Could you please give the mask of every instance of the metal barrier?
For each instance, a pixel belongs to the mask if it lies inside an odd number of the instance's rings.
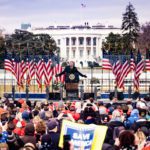
[[[11,79],[7,79],[5,82],[4,79],[0,79],[0,96],[3,96],[4,93],[11,93],[13,89],[16,93],[27,93],[25,92],[32,93],[46,93],[46,91],[53,92],[53,93],[57,92],[61,92],[58,90],[60,89],[56,90],[52,87],[52,81],[50,86],[46,88],[44,84],[44,82],[41,88],[38,88],[38,85],[37,85],[35,80],[32,80],[31,84],[28,88],[26,85],[22,88],[21,88],[16,85],[16,81]],[[91,91],[99,93],[108,93],[112,91],[114,91],[115,84],[115,80],[114,79],[108,80],[110,79],[99,79],[99,83],[93,83],[91,87],[90,80],[91,79],[84,79],[86,80],[81,80],[79,84],[79,91],[86,92],[90,93]],[[140,93],[150,93],[150,79],[144,80],[146,79],[142,79],[141,81],[140,79]],[[128,79],[129,80],[125,80],[125,88],[123,92],[128,93],[129,93],[129,88],[131,93],[135,92],[134,91],[134,89],[133,85],[132,80]],[[64,88],[63,89],[64,91]]]

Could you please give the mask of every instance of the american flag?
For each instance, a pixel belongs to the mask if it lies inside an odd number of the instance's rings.
[[[118,82],[120,77],[122,64],[121,63],[120,59],[116,57],[113,63],[112,70],[112,71],[115,76],[116,85],[118,86]],[[116,60],[116,58],[117,58],[117,59]]]
[[[124,81],[128,74],[129,74],[130,70],[130,66],[127,58],[125,57],[123,57],[122,62],[123,60],[121,68],[120,75],[118,82],[118,87],[120,88],[124,88]]]
[[[21,71],[20,77],[21,83],[23,83],[25,72],[26,74],[27,68],[27,61],[26,63],[23,59],[20,63],[20,67]]]
[[[135,64],[135,60],[132,50],[130,52],[130,70],[133,71],[135,70],[136,65]]]
[[[146,51],[146,56],[145,65],[145,69],[146,71],[150,71],[150,53],[148,49]]]
[[[28,59],[28,64],[27,69],[28,67],[27,72],[27,83],[29,86],[32,79],[35,75],[36,69],[36,64],[35,59],[30,61]]]
[[[87,4],[81,3],[81,7],[84,8],[87,6],[85,5]]]
[[[52,79],[53,74],[52,61],[51,59],[47,59],[49,60],[45,59],[44,68],[44,84],[47,86],[49,86]]]
[[[136,89],[137,91],[139,88],[139,78],[144,68],[144,62],[141,56],[141,54],[139,50],[138,49],[137,59],[135,71],[134,76],[134,86]]]
[[[103,52],[102,66],[102,69],[109,70],[113,69],[112,68],[112,65],[110,61],[110,54],[105,53]]]
[[[42,86],[42,78],[44,74],[44,61],[45,60],[41,59],[36,63],[36,80],[38,84],[38,87],[41,88]]]
[[[53,72],[54,77],[57,73],[58,74],[62,72],[62,66],[58,63],[54,66],[53,71]],[[58,82],[64,83],[65,76],[63,75],[59,76],[61,77],[55,77],[55,81]]]
[[[4,64],[4,66],[5,70],[10,72],[13,74],[17,81],[17,84],[22,87],[24,80],[26,74],[26,82],[29,86],[33,77],[35,77],[39,87],[43,86],[42,85],[42,79],[44,79],[44,83],[46,86],[49,85],[52,79],[53,75],[55,75],[61,72],[62,72],[62,67],[58,62],[53,68],[52,66],[52,62],[58,60],[52,60],[48,58],[48,59],[46,62],[44,59],[40,59],[36,57],[37,58],[35,58],[31,60],[27,55],[26,59],[20,61],[20,57],[14,56],[14,54],[12,54],[12,57],[8,57],[8,54],[6,53]],[[58,82],[64,82],[64,75],[63,75],[54,79]]]
[[[14,67],[14,74],[16,78],[17,82],[18,87],[19,86],[22,86],[21,76],[21,72],[22,70],[21,65],[20,58],[16,56],[14,62],[13,61]]]
[[[13,75],[14,73],[14,68],[13,63],[13,59],[9,57],[9,54],[8,56],[7,51],[5,54],[4,67],[5,70],[11,72]]]

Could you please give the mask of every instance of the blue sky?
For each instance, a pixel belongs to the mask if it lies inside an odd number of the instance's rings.
[[[106,25],[110,24],[115,26],[120,27],[122,20],[122,13],[125,12],[126,5],[130,2],[128,0],[0,0],[0,27],[5,29],[7,32],[11,32],[16,28],[20,28],[20,24],[23,23],[31,23],[33,27],[45,27],[51,25],[67,25],[82,24],[86,21],[88,21],[91,25],[99,23],[106,24]],[[130,1],[134,6],[139,18],[139,22],[142,24],[146,22],[146,21],[150,21],[150,0],[130,0]],[[86,5],[85,9],[81,7],[81,3],[87,4]]]

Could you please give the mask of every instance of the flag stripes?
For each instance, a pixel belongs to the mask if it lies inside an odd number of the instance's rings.
[[[149,53],[147,56],[145,62],[142,58],[139,50],[138,49],[137,60],[136,62],[132,50],[130,53],[130,59],[126,58],[121,58],[123,59],[118,58],[121,56],[117,56],[117,57],[112,55],[108,57],[108,55],[103,55],[104,58],[102,60],[102,69],[108,70],[112,70],[113,73],[115,77],[115,82],[118,88],[123,88],[124,90],[124,82],[129,73],[132,71],[134,72],[134,77],[133,81],[135,89],[138,90],[139,88],[140,76],[144,69],[144,67],[146,71],[150,71],[150,60]],[[122,61],[124,62],[121,62]]]
[[[125,60],[125,61],[122,66],[121,69],[120,73],[120,77],[118,81],[118,87],[120,88],[124,88],[124,81],[128,74],[129,74],[130,70],[130,66],[128,60]]]
[[[61,76],[56,78],[54,75],[59,73],[62,71],[62,67],[60,64],[56,63],[53,65],[53,63],[51,59],[47,59],[49,60],[47,62],[42,59],[39,60],[35,59],[29,61],[28,57],[26,60],[26,61],[12,58],[8,58],[6,57],[4,61],[4,69],[7,71],[11,72],[14,77],[16,78],[16,81],[18,86],[22,86],[25,81],[25,77],[26,79],[26,84],[30,85],[31,84],[31,80],[35,77],[37,83],[39,88],[41,88],[42,84],[42,80],[44,82],[45,86],[49,86],[51,82],[53,77],[55,77],[54,78],[56,82],[60,82],[64,83],[64,75]]]
[[[57,73],[58,74],[62,72],[62,66],[60,64],[56,64],[54,68],[53,69],[54,77]],[[64,83],[65,76],[63,75],[59,77],[55,77],[55,81],[58,82],[60,82]]]
[[[55,75],[60,73],[63,69],[61,65],[55,61],[55,63],[50,59],[44,60],[46,59],[40,59],[38,60],[35,58],[31,60],[28,59],[22,60],[10,57],[6,57],[4,63],[4,69],[12,73],[16,80],[18,85],[21,86],[25,83],[25,79],[28,85],[30,85],[33,78],[35,77],[37,83],[40,88],[44,82],[44,86],[49,86],[52,80],[54,77],[54,81],[64,83],[65,76],[63,75],[60,77],[55,77]],[[137,56],[137,60],[136,61],[133,54],[131,50],[130,57],[126,57],[116,56],[114,57],[115,59],[113,60],[113,55],[107,52],[104,56],[103,54],[102,65],[102,69],[107,70],[111,70],[115,77],[115,81],[118,88],[124,88],[124,82],[126,78],[131,71],[134,72],[134,76],[133,81],[135,89],[138,90],[139,86],[140,76],[144,69],[146,70],[144,71],[150,71],[150,58],[148,53],[145,60],[143,60],[141,56],[140,52],[139,50]]]
[[[107,58],[103,58],[102,61],[102,69],[109,70],[113,69],[112,68],[112,66],[109,59]]]

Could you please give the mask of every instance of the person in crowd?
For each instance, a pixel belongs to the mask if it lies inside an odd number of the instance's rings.
[[[135,137],[133,133],[131,131],[127,130],[125,131],[124,131],[121,133],[120,134],[118,139],[116,139],[115,144],[115,149],[118,150],[137,150],[137,146],[135,144]]]
[[[62,120],[68,120],[72,122],[78,122],[76,123],[91,125],[89,124],[104,125],[108,127],[102,150],[121,150],[126,149],[135,150],[133,149],[141,150],[145,150],[150,149],[150,130],[149,113],[149,109],[146,104],[141,98],[138,102],[127,101],[127,105],[114,101],[110,103],[106,103],[101,101],[95,103],[93,98],[88,98],[85,102],[79,101],[71,101],[67,100],[66,102],[62,101],[56,102],[36,102],[33,106],[30,100],[26,102],[23,98],[17,101],[11,102],[7,99],[0,108],[0,146],[5,146],[5,149],[14,150],[20,150],[18,149],[27,150],[58,150],[60,149],[58,145],[60,137],[61,126]]]
[[[129,117],[128,118],[124,123],[126,127],[126,128],[130,128],[139,118],[139,110],[137,109],[133,109]]]
[[[21,138],[24,144],[31,143],[36,147],[36,139],[34,135],[35,133],[35,128],[33,124],[31,123],[27,123],[25,127],[25,135]]]
[[[27,143],[21,148],[18,150],[36,150],[36,148],[33,144],[29,142],[30,143]]]
[[[38,122],[37,123],[35,126],[35,131],[36,131],[35,135],[36,139],[36,143],[39,143],[41,139],[42,135],[44,135],[46,132],[46,123],[42,120]]]
[[[144,131],[139,131],[141,130],[137,131],[135,134],[136,140],[136,145],[138,146],[138,150],[141,150],[144,146],[146,142],[146,137],[144,133],[142,132]]]
[[[0,143],[0,149],[3,150],[9,150],[9,148],[7,144],[8,143]]]
[[[39,146],[39,150],[55,150],[55,148],[52,143],[51,136],[50,138],[49,134],[44,134],[41,139],[41,144]]]
[[[55,119],[53,118],[49,120],[47,124],[47,132],[49,136],[51,139],[51,144],[52,142],[51,147],[53,149],[57,149],[55,150],[59,149],[58,144],[59,146],[58,142],[59,143],[60,134],[58,130],[59,126],[59,122]]]

